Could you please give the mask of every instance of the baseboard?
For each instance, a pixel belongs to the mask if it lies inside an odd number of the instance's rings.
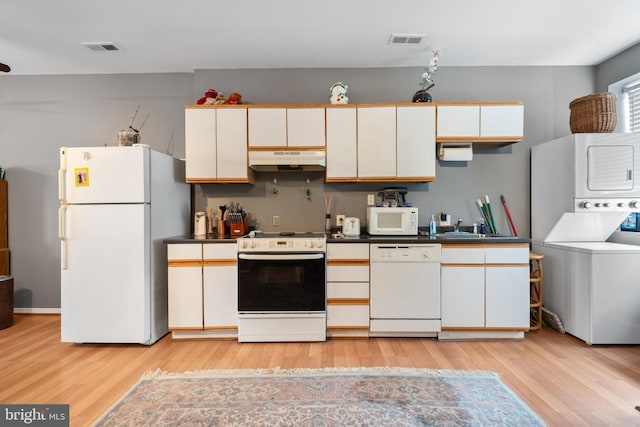
[[[62,309],[58,308],[21,308],[18,307],[14,308],[14,314],[60,314]]]

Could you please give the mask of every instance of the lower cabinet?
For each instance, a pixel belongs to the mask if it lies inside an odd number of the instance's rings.
[[[204,329],[226,331],[237,335],[237,248],[235,244],[205,244],[203,250],[203,321]]]
[[[327,248],[327,337],[368,337],[369,333],[369,243],[328,243]]]
[[[442,333],[438,338],[463,338],[466,334],[456,334],[455,331],[472,331],[489,332],[478,336],[497,337],[511,334],[515,331],[519,332],[515,337],[522,335],[521,331],[529,330],[529,269],[528,260],[529,248],[527,244],[495,244],[484,246],[459,244],[442,247]]]
[[[190,244],[169,244],[167,248],[168,260],[168,314],[169,328],[174,338],[216,337],[237,337],[237,251],[235,243],[217,244],[188,243]]]

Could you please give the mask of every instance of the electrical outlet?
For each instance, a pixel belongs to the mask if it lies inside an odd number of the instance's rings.
[[[368,194],[367,199],[367,205],[369,206],[373,206],[375,203],[375,199],[374,194]]]
[[[280,217],[276,215],[272,216],[272,226],[275,227],[279,227],[280,225]]]
[[[346,215],[343,215],[341,214],[336,216],[336,226],[340,227],[343,225]]]

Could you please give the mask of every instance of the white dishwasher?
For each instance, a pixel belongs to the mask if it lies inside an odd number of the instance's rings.
[[[435,337],[441,330],[441,244],[394,244],[370,244],[370,336],[423,337]]]

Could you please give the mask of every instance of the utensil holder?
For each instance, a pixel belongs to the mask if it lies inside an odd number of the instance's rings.
[[[217,232],[219,236],[224,236],[225,234],[226,222],[223,220],[218,220],[217,227]]]

